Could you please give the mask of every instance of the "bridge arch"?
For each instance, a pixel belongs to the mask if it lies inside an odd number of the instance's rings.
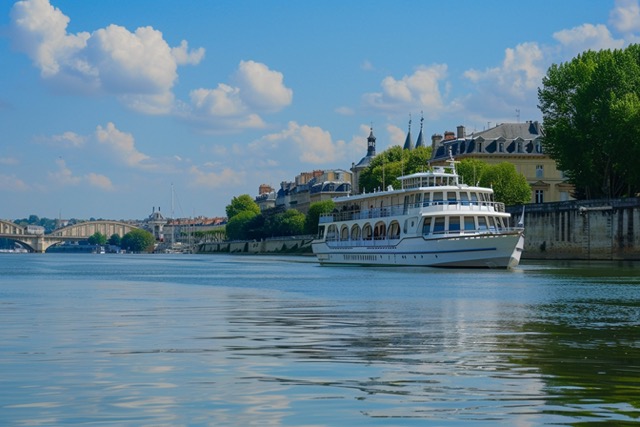
[[[25,227],[19,225],[9,221],[4,220],[0,220],[0,234],[4,234],[19,235],[25,234]]]
[[[99,221],[90,221],[76,224],[58,229],[49,234],[50,237],[64,237],[87,238],[98,232],[104,235],[108,238],[115,234],[119,235],[121,237],[131,231],[140,228],[133,225],[116,221],[101,220]]]

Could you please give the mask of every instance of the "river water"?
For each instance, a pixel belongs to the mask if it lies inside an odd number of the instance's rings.
[[[513,271],[405,268],[320,267],[312,257],[208,255],[134,255],[0,254],[0,426],[455,426],[463,424],[484,426],[593,425],[631,425],[640,418],[640,265],[627,263],[524,263]]]

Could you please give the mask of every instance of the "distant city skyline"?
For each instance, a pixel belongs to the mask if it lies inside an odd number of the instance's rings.
[[[252,1],[138,0],[134,2],[80,2],[72,0],[28,0],[4,3],[0,10],[0,126],[3,132],[0,149],[0,219],[39,217],[133,219],[147,218],[154,207],[170,213],[173,186],[175,217],[222,216],[232,197],[245,194],[256,196],[262,183],[279,189],[280,182],[293,180],[298,173],[320,169],[348,169],[366,154],[370,126],[375,130],[377,152],[404,143],[410,115],[413,119],[412,134],[417,136],[422,116],[426,137],[464,125],[469,133],[501,123],[542,119],[537,106],[537,91],[550,64],[567,61],[586,50],[622,48],[640,40],[640,8],[637,0],[489,1],[324,1],[320,2]]]

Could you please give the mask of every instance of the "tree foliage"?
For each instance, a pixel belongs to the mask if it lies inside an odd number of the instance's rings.
[[[116,233],[115,233],[111,235],[107,243],[114,246],[121,246],[121,240],[122,240],[120,235]]]
[[[103,245],[107,243],[107,236],[99,232],[95,232],[93,235],[88,238],[88,243],[92,245]]]
[[[136,229],[127,233],[122,237],[121,242],[121,247],[126,250],[132,252],[152,252],[155,241],[154,235],[145,230],[140,229]]]
[[[378,189],[386,189],[390,184],[395,188],[400,188],[400,182],[396,178],[400,176],[425,170],[431,157],[431,147],[419,147],[412,150],[405,150],[399,146],[393,146],[378,155],[374,158],[366,169],[361,172],[359,179],[359,188],[367,192],[372,192]]]
[[[252,220],[259,215],[249,210],[245,210],[234,215],[229,219],[226,225],[226,235],[229,240],[243,240],[251,238],[248,231]]]
[[[545,132],[544,145],[545,151],[554,159],[576,189],[575,197],[582,199],[632,196],[640,192],[640,168],[636,167],[640,151],[640,45],[631,45],[623,50],[588,51],[565,63],[552,65],[543,79],[543,87],[539,89],[538,94]]]
[[[335,203],[332,199],[312,203],[310,206],[306,216],[304,226],[304,230],[306,234],[316,235],[318,233],[318,229],[319,217],[323,214],[332,212],[335,207]]]
[[[226,212],[228,220],[231,220],[232,218],[240,213],[247,211],[256,214],[256,215],[260,213],[260,208],[251,196],[247,194],[244,194],[239,196],[233,197],[233,198],[230,204],[226,206]]]

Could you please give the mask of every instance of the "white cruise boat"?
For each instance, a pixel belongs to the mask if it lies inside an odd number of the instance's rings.
[[[384,191],[334,198],[336,207],[332,213],[323,215],[319,219],[319,232],[312,244],[313,251],[321,264],[388,265],[482,268],[510,268],[518,265],[524,245],[524,228],[521,223],[516,227],[509,227],[510,214],[505,211],[504,204],[493,201],[493,189],[463,184],[456,171],[455,161],[451,158],[449,167],[437,166],[428,171],[399,177],[403,188],[395,190],[391,186]]]

